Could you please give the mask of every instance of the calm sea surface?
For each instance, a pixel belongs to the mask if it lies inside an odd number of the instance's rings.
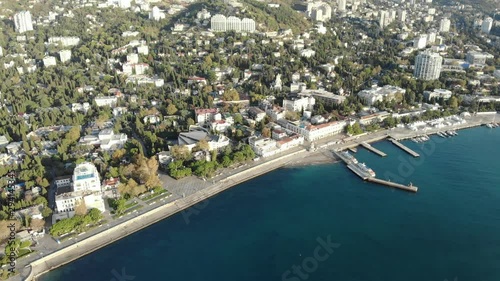
[[[212,198],[198,207],[199,213],[186,216],[178,214],[43,276],[42,281],[98,281],[166,280],[173,281],[237,281],[321,280],[330,281],[500,281],[500,128],[492,129],[482,127],[458,132],[460,136],[444,139],[434,136],[424,146],[408,141],[402,142],[423,155],[420,159],[414,159],[389,142],[375,143],[375,147],[387,153],[388,157],[382,158],[361,148],[355,156],[374,170],[379,178],[417,185],[420,191],[415,194],[363,182],[342,164],[336,164],[280,169],[235,187]],[[322,246],[329,239],[338,245],[327,253]]]

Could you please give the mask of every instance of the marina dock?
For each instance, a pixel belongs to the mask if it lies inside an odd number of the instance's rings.
[[[400,189],[407,191],[413,192],[417,192],[418,191],[418,187],[411,185],[405,185],[387,181],[375,178],[371,177],[373,178],[367,178],[366,180],[370,182],[377,183],[383,185]]]
[[[382,157],[384,157],[388,155],[383,152],[375,148],[369,144],[365,142],[362,142],[361,145],[368,150],[373,152],[377,154]]]
[[[357,161],[354,157],[348,155],[342,154],[342,152],[333,150],[333,154],[347,164],[347,168],[349,169],[359,177],[365,181],[379,184],[400,189],[405,191],[416,192],[418,191],[418,187],[411,185],[405,185],[388,181],[382,180],[375,177],[375,174],[371,175],[363,171],[356,165]]]
[[[396,140],[392,138],[391,137],[390,141],[397,146],[414,157],[419,157],[420,155],[414,151],[407,147],[402,144]]]

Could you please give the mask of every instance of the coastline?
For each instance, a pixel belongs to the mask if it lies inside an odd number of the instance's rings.
[[[65,247],[31,263],[21,270],[20,274],[8,280],[35,280],[44,273],[69,263],[79,258],[91,253],[116,241],[171,216],[238,184],[272,171],[283,167],[287,168],[332,163],[338,162],[332,154],[331,158],[322,148],[312,152],[302,149],[259,164],[234,174],[188,196],[153,209],[148,212],[125,221],[116,226],[103,231],[71,245]],[[384,130],[376,133],[365,135],[362,141],[369,142],[379,141],[391,136],[395,137],[390,130]],[[359,145],[360,140],[353,139],[347,143],[334,145],[330,142],[318,147],[323,148],[338,148],[342,149]],[[489,122],[484,120],[474,120],[470,119],[470,123],[454,126],[455,130],[480,126]],[[406,132],[403,137],[397,139],[411,138],[412,132]]]

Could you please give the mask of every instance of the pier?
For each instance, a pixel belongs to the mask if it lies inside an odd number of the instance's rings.
[[[388,155],[383,152],[375,148],[369,144],[365,142],[362,142],[361,145],[368,150],[374,152],[374,153],[380,155],[378,156],[384,157]]]
[[[419,157],[420,155],[414,151],[407,147],[402,144],[396,140],[392,138],[391,137],[390,141],[397,146],[406,152],[414,157]]]
[[[418,187],[411,185],[405,185],[387,181],[375,178],[367,178],[366,180],[370,182],[377,183],[383,185],[400,189],[407,191],[413,192],[417,192],[418,191]]]
[[[336,157],[337,157],[347,164],[347,168],[349,169],[359,177],[365,181],[371,182],[392,187],[406,191],[414,192],[418,192],[418,187],[411,185],[405,185],[388,181],[382,180],[371,176],[366,173],[363,173],[351,160],[347,158],[338,151],[334,150],[333,152]]]

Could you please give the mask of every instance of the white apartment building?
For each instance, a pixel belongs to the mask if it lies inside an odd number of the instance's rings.
[[[485,65],[487,59],[492,59],[495,57],[494,56],[488,53],[484,52],[473,51],[469,51],[466,55],[466,61],[471,64],[474,65]]]
[[[326,21],[330,19],[332,15],[332,11],[331,7],[327,3],[319,1],[315,1],[317,2],[308,2],[307,5],[307,13],[306,11],[307,16],[313,20],[318,21]]]
[[[423,35],[420,35],[414,39],[413,45],[415,49],[424,49],[426,47],[427,43],[427,35],[425,34],[421,34]]]
[[[137,47],[137,52],[138,54],[147,55],[149,54],[149,47],[146,45],[142,45]]]
[[[416,57],[415,62],[414,76],[418,79],[427,80],[434,80],[439,79],[440,74],[442,65],[443,58],[439,54],[430,52],[431,51],[422,52]]]
[[[305,123],[303,122],[295,124],[288,121],[285,128],[304,137],[308,141],[314,141],[325,137],[330,136],[341,133],[343,131],[347,124],[345,121],[334,121],[336,122],[331,122],[318,125],[312,125],[309,123]]]
[[[115,96],[96,96],[94,100],[99,107],[106,106],[115,107],[117,103],[117,99],[119,99]]]
[[[215,32],[225,32],[226,30],[226,18],[225,16],[220,14],[215,14],[217,15],[212,16],[211,21],[211,30]]]
[[[88,162],[84,162],[76,166],[72,176],[73,186],[73,191],[90,191],[92,192],[97,191],[101,191],[101,183],[97,169],[93,164]]]
[[[344,0],[339,0],[337,1],[338,7],[338,11],[342,12],[346,10],[346,2],[348,1]]]
[[[439,32],[445,33],[450,31],[451,22],[450,19],[446,18],[442,18],[444,19],[441,19],[439,28]]]
[[[127,57],[127,63],[134,64],[138,63],[139,62],[139,58],[138,54],[134,53],[130,54],[128,54]]]
[[[63,50],[59,52],[59,56],[62,63],[64,63],[70,60],[71,60],[71,54],[72,56],[71,50]]]
[[[107,151],[114,151],[114,150],[122,148],[124,146],[128,139],[127,135],[123,133],[119,134],[114,134],[113,130],[111,129],[105,129],[101,131],[100,131],[98,135],[99,142],[100,146],[101,149]]]
[[[51,44],[59,44],[63,46],[75,46],[79,44],[80,40],[80,38],[78,37],[51,37],[48,39],[48,43]]]
[[[233,31],[240,32],[241,30],[241,21],[238,17],[230,16],[226,18],[226,30],[229,31]]]
[[[395,86],[390,85],[386,85],[383,87],[373,86],[372,88],[363,90],[357,94],[367,105],[371,106],[378,101],[382,102],[383,100],[390,101],[394,99],[399,95],[403,95],[406,93],[405,89]]]
[[[284,98],[283,103],[283,108],[288,111],[299,111],[304,110],[309,111],[313,110],[315,103],[315,98],[312,96],[305,96],[303,97],[289,100]]]
[[[43,59],[43,61],[44,67],[48,67],[55,66],[56,64],[56,58],[52,56],[45,56]]]
[[[399,9],[397,12],[397,16],[399,21],[401,22],[405,22],[406,21],[407,11],[402,9]]]
[[[481,26],[481,31],[484,33],[489,34],[493,26],[493,19],[491,17],[487,17],[483,22]]]
[[[435,29],[432,29],[428,31],[427,38],[427,44],[429,45],[433,45],[435,43],[436,39],[437,33]]]
[[[164,12],[160,10],[157,6],[154,6],[149,14],[149,19],[152,20],[158,21],[164,19],[166,16]]]
[[[249,18],[243,18],[241,21],[241,31],[244,32],[251,32],[249,33],[255,32],[256,28],[255,25],[256,25],[254,20]]]
[[[14,20],[15,28],[16,32],[21,33],[23,33],[27,31],[31,31],[33,30],[33,26],[31,14],[29,11],[22,11],[14,15]]]
[[[447,100],[452,97],[452,92],[448,90],[444,89],[436,89],[432,91],[424,91],[424,93],[423,93],[426,100],[429,101],[434,98],[437,99],[441,98],[445,100]]]

